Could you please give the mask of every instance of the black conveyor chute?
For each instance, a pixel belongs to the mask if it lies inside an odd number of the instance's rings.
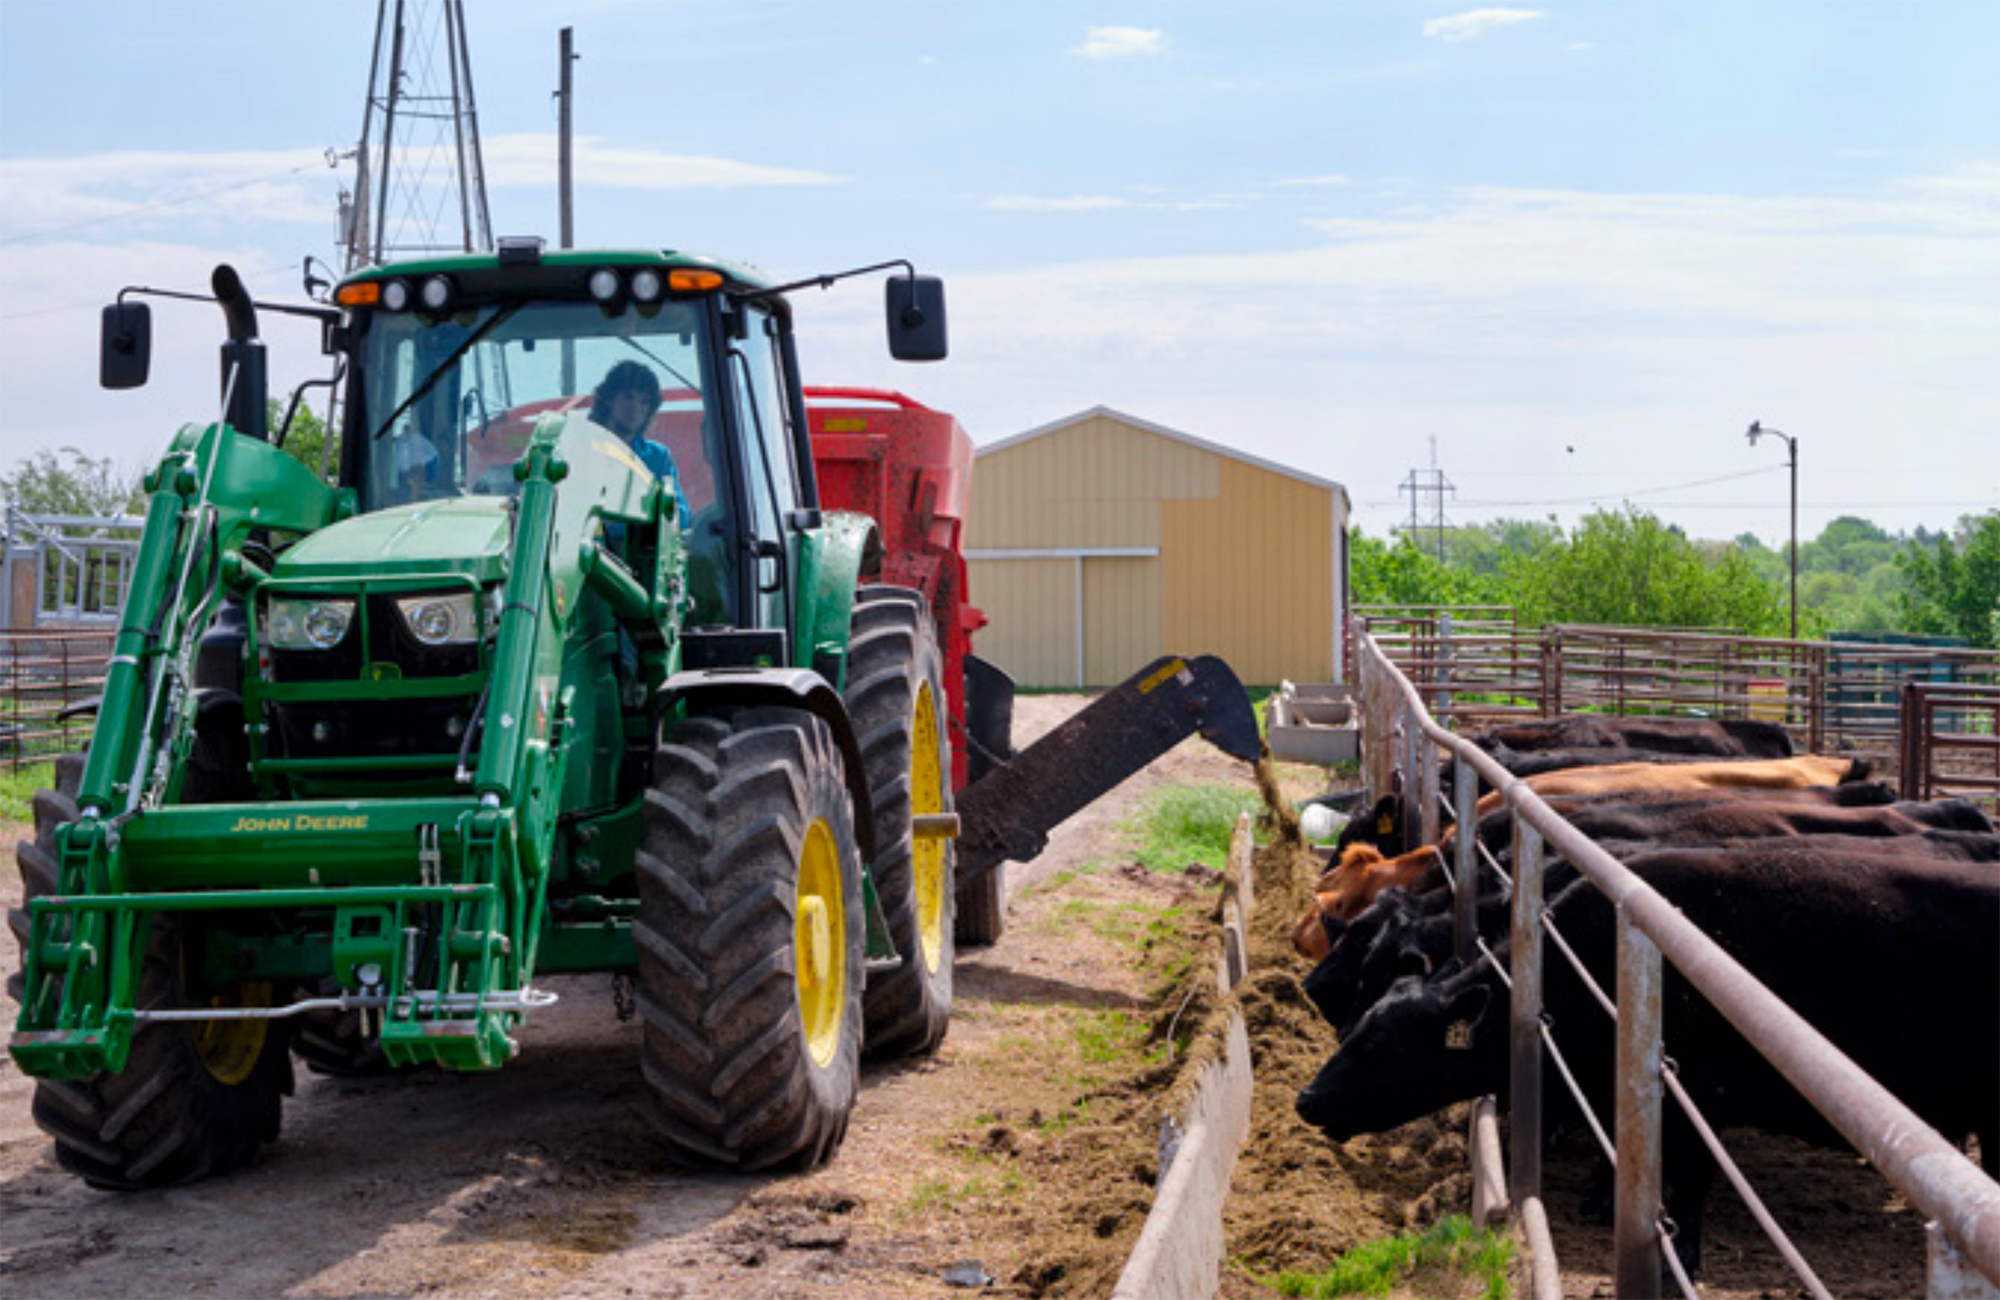
[[[958,794],[957,874],[961,886],[1008,860],[1027,862],[1040,853],[1051,830],[1194,732],[1229,755],[1254,764],[1260,755],[1260,739],[1250,699],[1232,669],[1218,657],[1161,657]]]

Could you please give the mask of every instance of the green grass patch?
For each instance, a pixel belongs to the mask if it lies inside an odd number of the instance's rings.
[[[1086,1062],[1100,1065],[1114,1063],[1139,1047],[1147,1035],[1147,1026],[1137,1018],[1124,1012],[1108,1011],[1087,1013],[1078,1017],[1072,1027],[1073,1036]]]
[[[53,787],[55,781],[53,761],[26,764],[13,768],[0,768],[0,821],[27,821],[32,819],[32,797],[37,790]]]
[[[1212,784],[1172,786],[1154,793],[1121,829],[1133,839],[1136,860],[1149,871],[1180,872],[1196,861],[1218,871],[1223,869],[1235,823],[1242,812],[1253,812],[1262,805],[1256,790],[1243,786]]]
[[[1422,1233],[1372,1241],[1338,1257],[1325,1273],[1284,1272],[1271,1279],[1269,1284],[1283,1296],[1313,1300],[1352,1295],[1387,1296],[1401,1287],[1424,1296],[1480,1295],[1485,1300],[1508,1300],[1514,1245],[1510,1236],[1490,1230],[1475,1231],[1465,1215],[1450,1216]]]

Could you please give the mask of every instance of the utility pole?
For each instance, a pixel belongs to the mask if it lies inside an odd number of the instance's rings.
[[[558,167],[560,247],[567,249],[574,246],[573,216],[572,121],[573,87],[572,64],[576,58],[572,46],[573,28],[565,27],[560,30],[558,113],[559,152]]]
[[[1431,466],[1429,470],[1412,469],[1399,491],[1409,494],[1411,502],[1410,520],[1403,530],[1413,537],[1419,536],[1426,526],[1432,530],[1436,557],[1441,565],[1445,559],[1445,529],[1449,526],[1444,507],[1446,494],[1455,494],[1456,489],[1438,466],[1436,438],[1430,440]],[[1427,519],[1420,509],[1421,499],[1427,497],[1431,500]]]
[[[1797,641],[1798,634],[1798,438],[1778,430],[1762,426],[1760,421],[1753,420],[1745,435],[1753,447],[1761,436],[1771,436],[1783,439],[1787,446],[1790,488],[1790,640]]]

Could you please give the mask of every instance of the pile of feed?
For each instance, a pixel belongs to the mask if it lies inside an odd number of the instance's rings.
[[[1028,1295],[1104,1295],[1113,1287],[1152,1205],[1164,1117],[1184,1115],[1205,1064],[1221,1051],[1230,1012],[1240,1008],[1249,1037],[1255,1083],[1251,1130],[1237,1164],[1225,1213],[1225,1296],[1269,1294],[1260,1281],[1284,1270],[1324,1270],[1338,1254],[1370,1240],[1429,1226],[1470,1200],[1463,1107],[1385,1133],[1336,1144],[1297,1118],[1292,1101],[1335,1048],[1335,1036],[1303,993],[1301,982],[1311,967],[1291,947],[1291,927],[1312,903],[1311,884],[1325,865],[1300,838],[1297,816],[1268,763],[1257,775],[1266,807],[1252,864],[1254,909],[1247,921],[1249,976],[1232,994],[1222,996],[1214,981],[1220,946],[1219,905],[1184,973],[1155,1000],[1147,1046],[1158,1062],[1077,1100],[1075,1111],[1089,1118],[1050,1132],[1043,1124],[1025,1144],[1019,1127],[997,1126],[982,1139],[1009,1148],[1027,1179],[1043,1189],[1020,1204],[1020,1229],[1037,1243],[1030,1259],[1001,1281]]]
[[[1296,819],[1272,782],[1260,780],[1276,833],[1254,855],[1255,910],[1249,921],[1249,978],[1237,992],[1251,1043],[1255,1088],[1251,1132],[1238,1159],[1225,1212],[1225,1296],[1263,1294],[1257,1280],[1285,1270],[1322,1271],[1339,1254],[1372,1239],[1426,1227],[1469,1204],[1470,1185],[1462,1106],[1386,1133],[1335,1143],[1296,1117],[1293,1100],[1336,1048],[1336,1036],[1305,996],[1301,983],[1311,966],[1292,949],[1292,926],[1312,905],[1311,885],[1326,864],[1298,837]]]

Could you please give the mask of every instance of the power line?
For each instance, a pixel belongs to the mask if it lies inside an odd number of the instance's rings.
[[[1460,504],[1485,506],[1500,505],[1556,505],[1589,504],[1611,497],[1626,499],[1713,485],[1726,482],[1765,476],[1783,470],[1783,465],[1772,468],[1762,468],[1674,484],[1616,492],[1598,492],[1576,497],[1537,499],[1463,499]]]
[[[0,314],[0,323],[79,311],[99,311],[106,305],[104,299],[96,299],[9,313]],[[294,260],[239,268],[239,272],[246,280],[267,273],[295,268],[300,264]]]
[[[138,205],[118,212],[81,220],[67,225],[0,238],[0,245],[9,245],[50,237],[148,212],[230,192],[269,181],[299,174],[322,164],[304,164],[287,170],[266,174],[230,184],[192,192],[179,196]]]

